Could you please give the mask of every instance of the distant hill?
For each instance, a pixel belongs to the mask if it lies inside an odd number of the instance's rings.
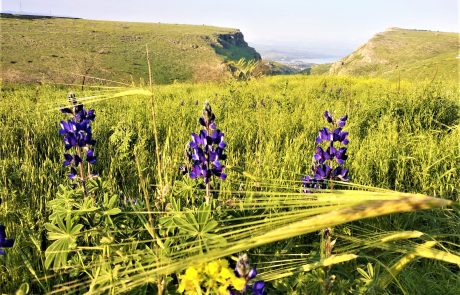
[[[325,74],[329,73],[329,71],[331,67],[333,64],[331,63],[325,63],[323,64],[317,64],[312,66],[311,70],[311,74],[314,75],[318,75]]]
[[[398,79],[399,75],[403,79],[431,79],[436,78],[453,80],[459,78],[458,74],[460,58],[458,60],[459,48],[459,33],[452,33],[418,30],[412,30],[397,28],[391,28],[383,32],[377,34],[366,43],[360,47],[355,51],[341,60],[333,64],[329,70],[329,74],[342,75],[378,76],[390,79]]]
[[[150,23],[115,22],[40,16],[20,16],[9,14],[2,14],[0,19],[1,35],[1,79],[5,82],[22,82],[47,81],[73,83],[81,83],[79,74],[118,81],[129,82],[149,79],[146,57],[146,45],[148,45],[151,55],[152,73],[155,83],[163,84],[178,81],[209,81],[221,80],[230,76],[224,61],[243,58],[260,60],[260,55],[245,42],[243,35],[239,30],[235,29],[206,26]]]

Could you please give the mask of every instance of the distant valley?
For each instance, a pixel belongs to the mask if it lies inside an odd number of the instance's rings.
[[[261,55],[264,60],[278,62],[297,69],[302,70],[309,68],[316,64],[321,64],[332,63],[340,60],[343,56],[336,55],[325,53],[319,53],[308,49],[298,48],[293,48],[288,46],[284,47],[282,43],[276,45],[272,45],[252,44]]]

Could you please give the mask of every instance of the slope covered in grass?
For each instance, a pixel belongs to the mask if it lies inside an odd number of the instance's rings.
[[[372,76],[377,76],[392,79],[398,79],[400,74],[401,79],[431,79],[436,78],[454,80],[458,80],[458,69],[459,65],[458,52],[458,43],[459,33],[438,32],[419,30],[412,30],[396,28],[392,28],[381,33],[377,34],[354,52],[333,65],[329,71],[330,74],[347,75]]]
[[[146,57],[146,44],[150,50],[154,83],[170,83],[176,81],[198,81],[221,80],[229,75],[223,60],[229,59],[250,58],[260,59],[258,53],[245,42],[242,33],[235,29],[221,28],[208,26],[178,25],[173,24],[114,22],[61,18],[17,18],[3,14],[0,20],[1,32],[1,75],[3,81],[14,82],[47,81],[82,83],[78,74],[119,81],[130,82],[133,78],[137,83],[139,78],[146,80],[148,71]]]

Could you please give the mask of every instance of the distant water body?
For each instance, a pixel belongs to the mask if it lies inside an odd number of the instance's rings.
[[[279,61],[283,63],[290,64],[319,64],[332,63],[337,61],[341,59],[341,57],[323,57],[319,58],[306,58],[286,59],[280,59]]]
[[[296,60],[296,61],[304,63],[310,63],[319,64],[332,63],[337,61],[341,59],[341,57],[329,57],[325,58],[310,58],[300,59]]]

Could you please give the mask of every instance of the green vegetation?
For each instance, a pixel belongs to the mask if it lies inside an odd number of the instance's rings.
[[[327,64],[323,64],[313,65],[311,69],[311,74],[316,75],[327,74],[329,71],[332,65],[331,63],[325,63]]]
[[[374,76],[392,79],[392,80],[403,79],[418,80],[445,79],[459,82],[459,76],[458,41],[459,37],[459,33],[452,33],[392,28],[378,34],[350,55],[346,57],[332,66],[329,72],[330,74],[368,76]]]
[[[0,21],[1,31],[1,75],[4,82],[31,82],[36,81],[66,83],[81,83],[83,75],[130,83],[140,78],[147,80],[148,72],[145,60],[146,44],[152,54],[151,58],[153,79],[155,83],[163,84],[178,81],[200,81],[221,80],[230,77],[223,60],[237,60],[242,57],[247,59],[260,58],[256,51],[249,47],[238,30],[205,26],[181,25],[153,23],[140,23],[97,21],[78,19],[52,18],[41,18],[35,19],[2,17]]]
[[[67,294],[91,290],[92,295],[127,291],[134,294],[175,293],[179,284],[175,277],[186,268],[245,251],[258,271],[257,277],[267,282],[268,294],[459,294],[460,236],[459,230],[460,146],[460,108],[458,84],[450,82],[392,82],[379,79],[296,75],[268,77],[250,81],[201,84],[177,84],[153,87],[153,99],[147,89],[94,86],[83,93],[76,89],[78,99],[97,111],[93,125],[99,180],[88,183],[89,197],[83,197],[65,177],[69,170],[62,166],[64,147],[59,132],[59,121],[66,118],[58,109],[65,104],[69,89],[47,84],[35,86],[3,85],[0,109],[0,223],[6,225],[8,237],[15,237],[15,243],[0,259],[0,284],[2,292],[13,293],[21,286],[34,294],[54,291]],[[326,109],[337,115],[348,114],[347,129],[350,139],[347,162],[352,184],[336,183],[335,189],[308,195],[303,193],[300,180],[309,170],[318,130],[324,126],[323,114]],[[184,148],[190,140],[190,134],[199,130],[198,118],[207,99],[211,103],[218,127],[225,133],[227,181],[213,182],[215,192],[210,206],[204,204],[204,192],[195,181],[180,173],[178,166],[185,163]],[[331,256],[324,257],[318,232],[330,226],[334,243]],[[99,31],[106,23],[94,22],[93,27]],[[157,146],[162,164],[156,159]]]
[[[298,73],[300,72],[299,69],[291,67],[291,66],[277,62],[273,61],[270,61],[266,63],[269,70],[269,73],[273,75],[286,75]],[[309,74],[309,68],[305,69],[305,74]]]

